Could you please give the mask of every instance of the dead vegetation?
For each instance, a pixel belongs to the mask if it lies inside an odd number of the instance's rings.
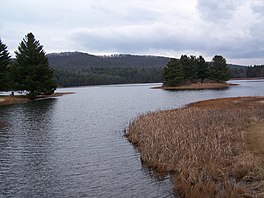
[[[25,95],[9,96],[3,95],[5,96],[0,96],[0,106],[5,105],[17,104],[26,103],[34,100],[50,98],[54,97],[58,97],[69,94],[74,94],[74,92],[58,92],[60,93],[56,93],[49,95],[40,95],[33,98],[31,98]]]
[[[7,105],[16,104],[25,103],[30,101],[31,100],[23,96],[0,96],[0,106],[3,105]]]
[[[252,126],[245,131],[244,134],[246,141],[247,146],[250,150],[254,151],[254,154],[259,157],[262,161],[262,165],[264,168],[264,122],[260,123],[259,123]]]
[[[181,197],[248,197],[260,195],[263,190],[262,182],[263,178],[262,170],[260,161],[247,147],[244,140],[243,132],[254,123],[259,123],[264,121],[264,97],[246,97],[244,98],[235,98],[219,99],[195,103],[181,109],[149,113],[138,117],[133,121],[130,124],[126,135],[129,141],[138,146],[139,151],[141,155],[141,161],[149,167],[160,173],[170,173],[174,186],[175,193]]]
[[[164,86],[158,87],[154,87],[154,89],[157,89],[172,90],[178,91],[183,90],[195,90],[212,89],[225,89],[231,86],[234,86],[238,84],[217,83],[191,83],[193,84],[179,86],[173,87]]]

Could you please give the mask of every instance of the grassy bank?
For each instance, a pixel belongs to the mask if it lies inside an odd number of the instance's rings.
[[[29,102],[30,100],[30,99],[24,96],[0,96],[0,106],[3,105],[17,104]]]
[[[62,96],[68,94],[73,94],[73,92],[64,92],[60,93],[55,93],[51,95],[46,95],[36,96],[34,99],[30,98],[26,97],[28,96],[0,96],[0,106],[3,105],[19,104],[24,103],[30,102],[30,101],[38,99],[43,99],[47,98],[56,97]]]
[[[141,155],[141,161],[150,168],[154,168],[156,172],[166,173],[170,173],[174,186],[175,193],[181,197],[237,197],[242,195],[247,196],[254,196],[261,193],[263,189],[262,183],[263,175],[261,164],[261,160],[253,154],[245,140],[245,134],[248,128],[256,123],[263,123],[264,117],[264,97],[246,97],[241,98],[217,99],[195,103],[181,109],[157,112],[139,116],[134,121],[130,123],[127,133],[128,140],[137,146]]]
[[[238,85],[236,84],[219,83],[192,83],[194,84],[180,86],[172,87],[164,86],[158,87],[154,87],[154,89],[158,89],[171,90],[195,90],[212,89],[223,89],[227,88],[231,86]]]

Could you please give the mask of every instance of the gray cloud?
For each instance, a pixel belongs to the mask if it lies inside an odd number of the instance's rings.
[[[190,49],[198,49],[202,47],[202,42],[199,42],[199,40],[194,34],[181,31],[180,30],[177,34],[174,28],[166,25],[157,23],[158,24],[142,25],[133,25],[116,28],[109,28],[111,27],[96,29],[82,29],[76,30],[72,32],[71,37],[76,43],[76,45],[81,46],[85,49],[85,48],[106,51],[111,51],[127,53],[142,53],[145,51],[157,50],[182,51]]]
[[[0,31],[0,36],[12,52],[16,49],[18,44],[27,32],[33,32],[43,45],[46,52],[75,51],[85,51],[89,53],[127,53],[175,56],[179,57],[182,53],[199,55],[200,54],[210,59],[216,54],[221,54],[226,57],[229,62],[241,63],[264,64],[264,58],[263,48],[264,44],[263,32],[264,28],[264,2],[260,0],[225,0],[221,1],[215,0],[136,0],[77,0],[73,1],[69,0],[62,1],[56,0],[29,0],[25,1],[15,0],[2,0]]]
[[[205,20],[215,22],[223,20],[227,20],[231,18],[234,13],[235,10],[241,5],[242,1],[243,0],[231,0],[233,1],[227,0],[220,0],[222,1],[216,0],[197,0],[197,8],[200,14]]]

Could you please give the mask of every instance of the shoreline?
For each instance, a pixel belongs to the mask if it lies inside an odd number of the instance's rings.
[[[251,78],[232,78],[229,80],[264,80],[264,77],[253,77]]]
[[[263,195],[264,188],[264,145],[263,147],[264,136],[259,127],[264,127],[264,97],[239,97],[235,98],[225,98],[202,101],[192,103],[183,108],[172,110],[167,110],[144,114],[139,116],[130,123],[126,135],[127,139],[138,148],[141,160],[144,165],[158,173],[170,175],[174,188],[175,194],[180,197],[209,197],[252,196]],[[258,138],[259,143],[256,147],[256,141],[254,137]],[[253,134],[251,127],[256,131]]]
[[[28,97],[23,95],[11,96],[4,95],[0,96],[0,106],[8,105],[19,104],[27,103],[36,100],[45,99],[57,97],[64,96],[62,95],[74,94],[74,92],[60,92],[49,95],[45,95],[37,96],[36,98],[32,99],[31,99]]]
[[[236,84],[218,83],[193,83],[189,85],[178,86],[176,87],[170,87],[164,86],[156,87],[152,87],[152,89],[156,89],[171,90],[179,91],[192,90],[204,90],[221,89],[225,89],[230,87],[231,86],[236,86],[240,84]]]

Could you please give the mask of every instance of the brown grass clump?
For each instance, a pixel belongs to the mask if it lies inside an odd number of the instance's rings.
[[[242,132],[249,127],[252,123],[263,122],[264,118],[264,97],[246,97],[244,98],[237,98],[219,99],[194,103],[184,108],[172,110],[150,113],[138,117],[130,124],[126,135],[129,141],[137,145],[140,153],[142,162],[159,172],[170,173],[174,186],[175,193],[181,197],[222,197],[255,196],[262,192],[260,168],[260,161],[247,149]]]
[[[0,96],[0,106],[3,105],[17,104],[21,103],[25,103],[31,100],[29,100],[29,99],[23,96]]]
[[[55,93],[50,95],[40,95],[33,98],[31,98],[27,96],[22,95],[12,96],[0,96],[0,106],[6,105],[17,104],[26,103],[34,100],[35,99],[44,99],[48,98],[57,97],[69,94],[74,94],[74,92],[63,92],[59,93]]]

